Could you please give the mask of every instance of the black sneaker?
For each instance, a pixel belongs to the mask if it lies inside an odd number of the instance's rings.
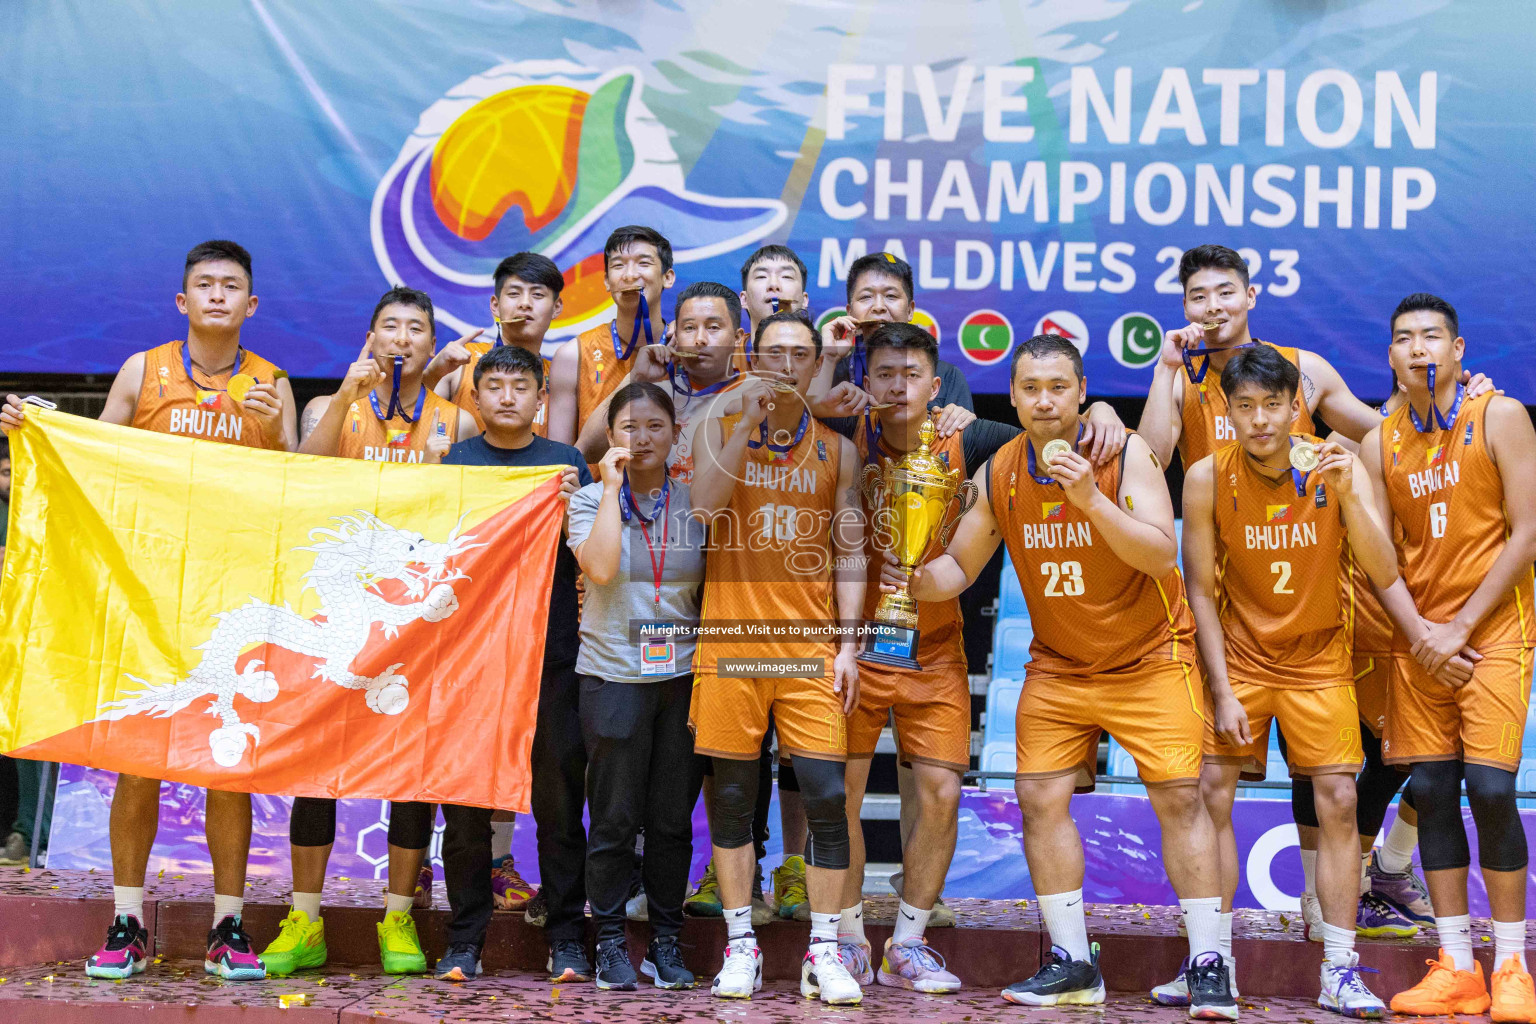
[[[637,988],[638,979],[632,963],[625,938],[618,938],[599,944],[597,948],[597,963],[596,984],[598,989],[607,990],[633,990]]]
[[[1218,952],[1205,952],[1194,958],[1186,970],[1186,982],[1190,996],[1189,1013],[1190,1018],[1212,1020],[1237,1020],[1239,1015],[1238,1005],[1231,991],[1229,966]]]
[[[671,935],[652,939],[647,948],[646,956],[641,967],[642,973],[653,980],[655,987],[672,990],[694,988],[696,984],[695,976],[685,966],[676,938]]]
[[[547,966],[548,970],[548,981],[555,982],[592,981],[592,967],[586,955],[583,943],[575,939],[559,940],[552,944]]]
[[[1089,960],[1072,960],[1063,948],[1054,946],[1045,962],[1033,977],[1009,986],[1001,992],[1004,999],[1017,1004],[1035,1006],[1102,1004],[1105,1000],[1105,989],[1099,967],[1099,946],[1095,942],[1090,948]]]
[[[524,909],[524,919],[527,924],[537,927],[542,928],[546,925],[548,909],[542,886],[526,903]]]

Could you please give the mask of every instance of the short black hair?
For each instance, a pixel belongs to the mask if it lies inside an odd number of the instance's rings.
[[[243,246],[228,240],[209,240],[194,246],[187,254],[184,267],[183,290],[185,290],[191,271],[197,264],[214,261],[231,261],[242,267],[247,277],[248,287],[253,287],[252,262],[250,254]]]
[[[1013,352],[1010,367],[1010,382],[1015,378],[1018,363],[1027,355],[1033,358],[1048,358],[1052,356],[1063,355],[1068,357],[1079,380],[1084,377],[1084,367],[1081,353],[1071,342],[1057,334],[1038,334],[1020,343]]]
[[[670,242],[653,228],[641,225],[628,225],[617,228],[609,235],[604,248],[604,267],[613,254],[622,252],[634,244],[648,244],[654,247],[660,260],[664,273],[673,268],[673,254]]]
[[[1266,344],[1238,351],[1228,361],[1222,372],[1220,381],[1223,392],[1230,399],[1234,392],[1244,384],[1256,385],[1263,393],[1284,395],[1293,399],[1299,389],[1300,375],[1299,368],[1273,347]]]
[[[859,257],[849,266],[846,279],[846,291],[848,302],[852,299],[858,280],[867,273],[876,273],[898,279],[904,287],[909,303],[915,302],[915,297],[912,268],[908,263],[893,254],[886,252],[878,252]]]
[[[1197,272],[1207,269],[1229,270],[1237,274],[1245,288],[1250,284],[1250,277],[1247,264],[1240,254],[1228,247],[1214,244],[1205,244],[1193,248],[1184,252],[1180,260],[1179,269],[1179,278],[1181,286],[1186,286],[1189,279]]]
[[[796,252],[787,246],[778,244],[768,244],[759,248],[748,257],[741,269],[742,288],[745,289],[751,269],[758,263],[773,259],[781,259],[791,262],[797,269],[800,275],[802,287],[808,285],[808,269]]]
[[[909,350],[921,353],[928,361],[933,372],[937,374],[938,352],[938,342],[926,329],[910,323],[885,323],[875,328],[868,336],[865,342],[866,352],[870,358],[876,350],[883,349]],[[863,387],[863,382],[854,382],[859,386]]]
[[[656,384],[642,381],[630,383],[617,390],[610,401],[607,414],[607,425],[611,431],[624,409],[637,401],[652,401],[664,411],[672,422],[676,423],[675,407],[672,398]]]
[[[485,373],[493,372],[526,373],[532,376],[538,386],[542,388],[544,384],[543,360],[540,356],[523,347],[514,345],[498,345],[486,352],[477,362],[473,374],[474,385],[477,389]]]
[[[430,297],[424,292],[401,285],[397,285],[384,293],[376,305],[370,318],[370,330],[374,329],[381,312],[389,305],[404,305],[418,308],[426,314],[431,332],[435,335],[434,307]]]
[[[739,294],[725,285],[711,281],[700,281],[689,285],[678,295],[673,317],[680,317],[684,304],[692,299],[709,298],[716,298],[725,302],[728,310],[730,322],[739,328],[741,317],[741,304]]]
[[[1460,337],[1459,318],[1456,310],[1449,302],[1430,293],[1421,292],[1410,295],[1401,300],[1392,314],[1389,328],[1395,332],[1395,323],[1398,317],[1411,312],[1424,311],[1438,313],[1445,319],[1452,338]]]
[[[805,328],[811,335],[814,341],[816,356],[822,355],[822,343],[820,334],[815,324],[804,310],[781,310],[763,319],[758,324],[753,339],[753,352],[758,352],[763,334],[768,327],[775,324],[792,322]]]
[[[560,296],[565,281],[557,265],[546,256],[534,252],[522,251],[505,258],[497,266],[493,274],[494,294],[499,295],[503,285],[508,278],[515,278],[526,283],[541,285],[548,288],[556,297]]]

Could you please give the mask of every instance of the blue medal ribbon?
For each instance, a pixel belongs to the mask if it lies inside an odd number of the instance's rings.
[[[738,374],[734,367],[726,377],[715,383],[696,390],[692,388],[686,369],[678,367],[674,361],[668,364],[668,375],[674,392],[683,396],[685,402],[693,398],[710,396],[718,393],[730,385]]]
[[[407,424],[414,424],[419,421],[424,409],[426,390],[424,386],[419,388],[414,410],[414,414],[407,414],[399,400],[404,360],[402,356],[395,356],[394,360],[392,390],[387,413],[381,409],[376,391],[369,391],[369,399],[375,415],[383,422],[392,419],[398,414]]]
[[[1431,422],[1427,426],[1409,403],[1408,411],[1411,422],[1417,432],[1426,433],[1439,429],[1447,430],[1451,428],[1457,417],[1465,396],[1465,386],[1457,382],[1454,401],[1447,413],[1442,415],[1437,403],[1436,384],[1437,364],[1430,364],[1427,369],[1427,382],[1431,413]]]
[[[879,459],[879,446],[883,431],[883,425],[867,408],[864,417],[864,423],[866,442],[866,464],[872,464]]]
[[[781,455],[786,454],[794,449],[803,439],[808,429],[811,418],[809,408],[802,413],[797,430],[789,444],[780,446],[769,442],[766,421],[759,424],[760,440],[754,441],[749,439],[747,443],[749,448],[759,448],[766,447],[770,452]]]
[[[644,332],[646,345],[654,344],[649,306],[644,290],[639,293],[639,306],[635,325],[627,344],[621,343],[617,325],[617,316],[610,324],[611,338],[616,361],[623,362],[631,358],[637,345],[642,328]]]
[[[187,378],[195,387],[210,391],[227,392],[227,381],[225,387],[218,387],[212,384],[202,385],[193,377],[193,369],[190,354],[190,342],[183,342],[181,349],[182,361]],[[235,361],[230,373],[233,375],[238,373],[246,357],[243,347],[237,346],[237,353]]]
[[[622,520],[627,524],[632,518],[638,518],[643,526],[649,526],[669,504],[670,484],[670,474],[665,474],[660,494],[653,506],[650,516],[641,511],[630,487],[628,474],[626,469],[620,489],[621,509]]]
[[[1053,485],[1060,486],[1059,481],[1052,477],[1039,475],[1036,453],[1031,439],[1026,438],[1027,469],[1029,474],[1035,482],[1044,485]],[[1085,431],[1084,426],[1080,423],[1076,441],[1074,442],[1073,449],[1075,451]]]
[[[1212,353],[1224,351],[1235,351],[1246,348],[1258,346],[1259,342],[1251,341],[1245,344],[1223,348],[1211,348],[1183,349],[1181,353],[1188,377],[1193,384],[1201,384],[1207,375],[1210,368],[1210,357]],[[1204,361],[1197,372],[1192,357],[1205,356]]]

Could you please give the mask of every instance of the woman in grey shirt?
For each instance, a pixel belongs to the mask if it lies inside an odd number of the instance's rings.
[[[646,839],[643,875],[653,936],[641,969],[661,988],[692,988],[694,981],[677,947],[692,851],[693,739],[688,723],[692,688],[691,666],[704,570],[704,524],[692,514],[688,485],[670,479],[666,462],[677,433],[673,403],[666,393],[651,383],[633,383],[616,392],[607,412],[609,449],[600,464],[601,482],[582,487],[569,501],[569,542],[587,580],[580,625],[580,718],[588,756],[587,787],[590,820],[586,874],[598,942],[597,987],[634,989],[638,981],[625,943],[626,901],[630,892],[636,835],[643,827]]]

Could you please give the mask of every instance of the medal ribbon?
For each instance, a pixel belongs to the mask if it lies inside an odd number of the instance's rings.
[[[1411,422],[1417,432],[1426,433],[1439,429],[1449,430],[1454,424],[1465,396],[1465,385],[1457,382],[1454,401],[1447,413],[1442,415],[1437,403],[1436,386],[1436,364],[1430,364],[1427,369],[1427,377],[1431,414],[1431,423],[1426,425],[1409,403],[1408,411]]]
[[[182,342],[181,354],[185,372],[188,379],[195,387],[210,391],[227,392],[227,381],[225,387],[218,387],[212,384],[205,385],[198,383],[193,374],[193,368],[190,356],[190,342]],[[237,346],[237,353],[235,362],[230,372],[232,376],[238,373],[246,357],[243,347]]]
[[[393,376],[393,386],[387,414],[381,410],[376,391],[369,391],[369,399],[375,415],[382,421],[393,419],[397,414],[407,423],[413,425],[418,422],[424,409],[426,390],[424,386],[419,388],[413,415],[407,414],[399,399],[404,358],[397,355],[394,359]]]
[[[1210,357],[1212,353],[1222,351],[1232,351],[1257,346],[1259,342],[1251,341],[1241,345],[1224,348],[1209,348],[1183,349],[1181,354],[1185,365],[1187,374],[1191,382],[1198,385],[1203,382],[1210,368]],[[1193,357],[1205,356],[1205,360],[1197,372],[1194,366]]]
[[[769,442],[766,421],[759,424],[760,440],[754,441],[749,439],[747,443],[749,448],[758,448],[765,447],[771,452],[778,454],[784,454],[794,449],[803,439],[808,429],[811,417],[808,409],[803,412],[796,432],[792,440],[789,444],[781,446]]]
[[[1031,439],[1026,438],[1026,445],[1027,467],[1029,475],[1039,484],[1060,486],[1059,481],[1052,477],[1039,475],[1036,454]],[[1074,452],[1078,443],[1080,443],[1085,429],[1080,422],[1076,441],[1073,446]]]
[[[617,324],[617,316],[610,324],[611,339],[616,360],[623,363],[633,355],[643,326],[646,345],[654,344],[649,306],[644,290],[639,292],[639,306],[635,325],[627,344],[621,345]]]
[[[749,360],[752,356],[753,352],[753,339],[750,331],[744,345],[744,354]],[[775,314],[779,312],[781,307],[781,301],[776,295],[769,299],[771,306],[771,312]]]
[[[698,397],[705,397],[716,394],[731,384],[738,372],[733,368],[727,376],[720,381],[697,390],[693,389],[689,380],[686,369],[678,367],[675,362],[668,363],[668,374],[674,392],[682,395],[685,401]],[[679,385],[679,376],[682,381]]]

